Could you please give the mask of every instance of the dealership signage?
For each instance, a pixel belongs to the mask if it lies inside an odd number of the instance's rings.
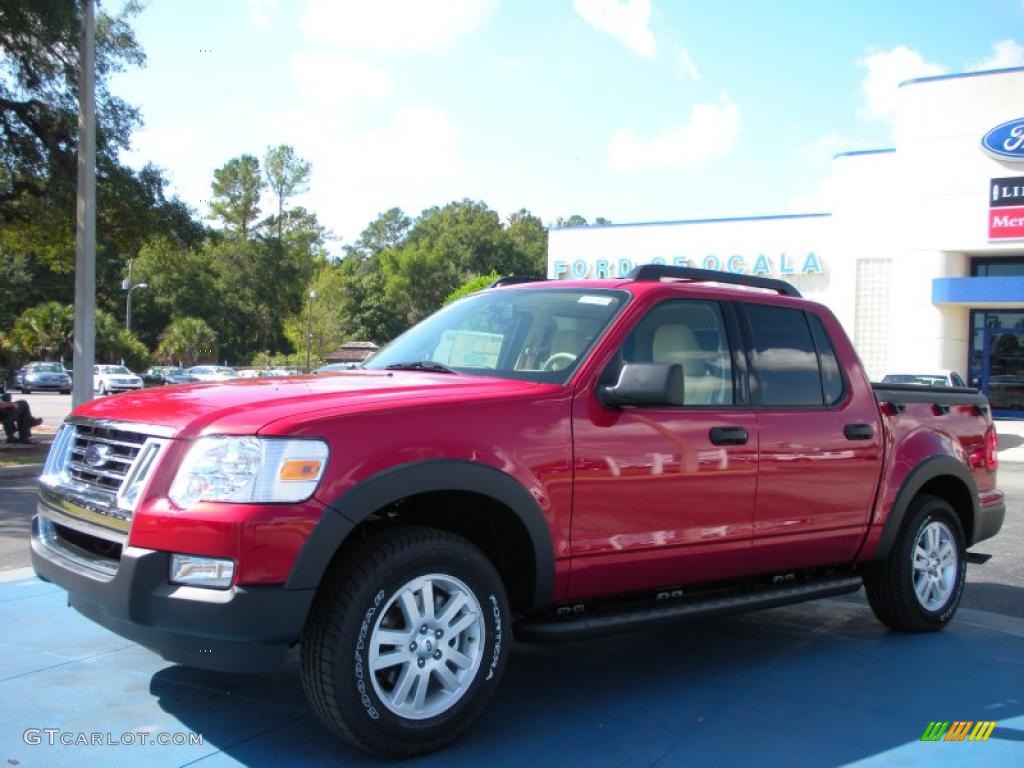
[[[1024,162],[1024,116],[999,125],[990,130],[982,139],[981,145],[984,151],[1000,160]]]
[[[990,240],[1024,239],[1024,176],[994,179],[990,181],[989,197],[988,228]]]
[[[760,252],[752,254],[733,253],[725,255],[709,254],[699,257],[680,255],[639,259],[624,257],[612,259],[598,258],[555,259],[551,263],[551,278],[559,279],[608,278],[625,277],[634,267],[644,264],[656,264],[724,271],[736,274],[769,275],[778,275],[782,276],[823,274],[821,258],[813,251],[800,253],[790,253],[782,252],[774,254]]]

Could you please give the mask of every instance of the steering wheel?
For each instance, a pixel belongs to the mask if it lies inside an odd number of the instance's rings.
[[[577,355],[567,352],[559,352],[553,354],[546,359],[542,365],[542,370],[551,371],[562,370],[572,364],[576,360]]]

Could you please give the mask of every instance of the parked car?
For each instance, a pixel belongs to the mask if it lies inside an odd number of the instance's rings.
[[[16,373],[16,384],[23,394],[29,394],[34,391],[57,391],[63,394],[69,394],[72,387],[72,380],[68,372],[60,362],[33,362],[25,366]]]
[[[925,373],[905,373],[887,374],[881,379],[881,384],[892,384],[917,385],[962,388],[967,386],[963,379],[954,371],[933,371]]]
[[[190,374],[183,368],[179,366],[151,366],[140,376],[145,387],[190,383],[198,381],[198,379]]]
[[[876,618],[895,631],[929,632],[950,624],[963,595],[968,548],[1000,531],[1007,506],[997,486],[997,436],[984,395],[938,387],[872,386],[835,315],[780,280],[649,264],[624,279],[537,282],[495,287],[456,301],[415,326],[350,375],[280,379],[273,388],[232,381],[185,402],[174,392],[93,401],[75,409],[55,441],[42,475],[31,543],[36,574],[68,591],[69,604],[89,618],[177,663],[225,671],[259,672],[274,668],[299,646],[303,687],[312,710],[331,731],[372,754],[405,757],[438,748],[466,731],[494,695],[513,641],[548,642],[655,626],[666,622],[783,605],[865,589]],[[595,696],[601,681],[587,680],[587,695]]]
[[[204,382],[213,381],[223,381],[233,379],[238,377],[238,373],[233,369],[225,366],[205,365],[198,365],[187,369],[187,373],[198,381]]]
[[[142,379],[123,365],[116,365],[102,364],[93,366],[93,391],[106,395],[125,391],[142,389],[143,385]]]
[[[358,363],[349,363],[340,363],[326,364],[317,368],[312,373],[317,374],[332,372],[352,370],[356,370],[362,367],[362,365]]]

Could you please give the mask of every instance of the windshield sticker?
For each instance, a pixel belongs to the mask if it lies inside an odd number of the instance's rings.
[[[613,297],[593,295],[583,295],[578,299],[578,303],[599,305],[602,306],[606,306],[610,304],[614,301]]]

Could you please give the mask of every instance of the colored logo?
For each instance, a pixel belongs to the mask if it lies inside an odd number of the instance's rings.
[[[112,450],[106,445],[91,444],[85,451],[84,456],[84,461],[88,466],[96,468],[103,466],[107,461]]]
[[[981,144],[984,151],[998,159],[1017,161],[1024,161],[1024,118],[1018,118],[997,126],[989,131],[982,139]]]
[[[996,721],[934,721],[929,723],[919,741],[987,741],[997,724]]]

